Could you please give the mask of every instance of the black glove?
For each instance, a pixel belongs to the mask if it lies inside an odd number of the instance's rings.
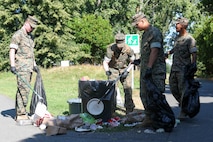
[[[196,63],[191,63],[193,64],[186,65],[185,68],[185,75],[184,73],[185,78],[189,79],[193,78],[195,73],[196,73],[197,69],[197,67]]]
[[[152,75],[152,68],[147,68],[145,74],[144,78],[147,79],[151,77]]]
[[[34,70],[37,74],[39,72],[39,68],[36,66],[34,66],[33,68],[33,72]]]
[[[134,60],[131,64],[138,65],[140,64],[141,60],[139,59]]]
[[[197,70],[197,66],[196,63],[192,63],[190,66],[189,70],[188,77],[194,77],[194,73],[195,74]]]
[[[168,58],[169,54],[168,53],[164,53],[166,60]]]
[[[111,71],[106,71],[106,74],[108,77],[112,74]]]
[[[191,69],[196,72],[197,71],[197,67],[196,63],[192,63],[191,65]]]
[[[126,79],[127,75],[128,77],[129,72],[127,71],[123,72],[121,75],[121,79]]]
[[[12,65],[10,69],[13,74],[16,74],[16,68],[13,66]]]

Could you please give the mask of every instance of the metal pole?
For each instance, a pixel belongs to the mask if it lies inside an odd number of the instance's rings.
[[[132,68],[132,89],[134,89],[134,65]]]

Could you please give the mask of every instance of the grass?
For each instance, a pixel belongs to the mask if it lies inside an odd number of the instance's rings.
[[[105,74],[104,70],[102,66],[82,65],[76,65],[78,66],[62,67],[57,67],[49,69],[40,69],[46,94],[48,106],[48,111],[54,116],[66,114],[69,110],[69,106],[67,102],[67,100],[78,97],[78,82],[83,76],[87,76],[91,79],[102,80],[106,80],[107,78]],[[7,96],[14,100],[15,100],[16,88],[16,77],[10,72],[1,72],[0,75],[0,94],[6,95]],[[139,95],[139,71],[135,69],[134,74],[134,87],[133,94]],[[31,85],[33,89],[36,75],[36,73],[33,74]],[[28,108],[30,105],[32,90],[31,92],[29,97]],[[123,97],[123,94],[122,89],[120,89],[122,95]]]

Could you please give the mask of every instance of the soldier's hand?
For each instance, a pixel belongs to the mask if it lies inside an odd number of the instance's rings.
[[[10,69],[13,74],[16,74],[16,68],[13,66],[11,66]]]
[[[126,79],[127,75],[128,77],[129,72],[127,71],[126,71],[122,73],[121,76],[122,79]]]
[[[36,66],[34,66],[33,68],[33,72],[34,70],[37,74],[39,72],[39,68]]]
[[[184,74],[185,78],[189,78],[187,79],[193,78],[195,73],[196,73],[197,69],[197,67],[196,63],[192,63],[190,64],[185,66],[185,70]]]
[[[191,66],[191,68],[195,71],[197,71],[197,67],[196,63],[192,63]]]
[[[106,71],[106,74],[108,77],[112,74],[111,71]]]
[[[169,55],[168,53],[164,53],[165,57],[165,59],[167,59]]]
[[[145,74],[144,78],[147,79],[151,77],[152,75],[152,68],[147,68]]]
[[[132,64],[137,65],[139,65],[141,61],[140,59],[137,59],[133,61]]]
[[[194,77],[194,73],[195,74],[197,70],[197,66],[196,63],[192,63],[189,68],[187,75],[189,77]]]

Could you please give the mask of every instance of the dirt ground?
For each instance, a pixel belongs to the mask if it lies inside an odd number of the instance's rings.
[[[133,96],[132,97],[135,105],[135,109],[144,110],[144,107],[143,107],[139,93],[139,89],[134,89],[133,92]],[[122,102],[124,102],[124,98],[123,94],[121,96]],[[122,94],[123,92],[121,91]]]
[[[133,92],[133,100],[135,104],[135,109],[137,109],[144,110],[144,108],[142,104],[139,92],[139,89],[134,89]]]
[[[140,109],[144,110],[144,108],[142,104],[141,100],[139,96],[133,96],[133,100],[135,104],[135,109]]]

